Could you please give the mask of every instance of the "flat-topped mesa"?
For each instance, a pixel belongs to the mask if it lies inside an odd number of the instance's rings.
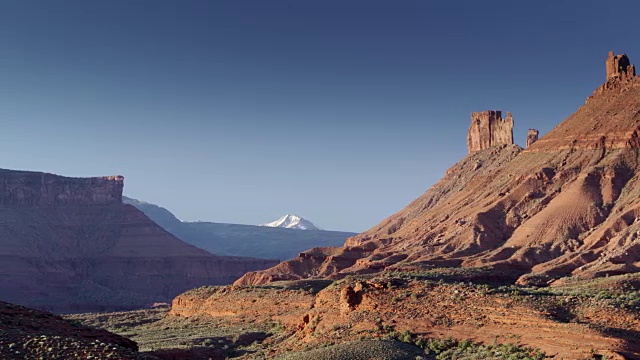
[[[539,135],[539,131],[536,129],[529,129],[527,134],[526,143],[526,148],[528,148],[534,143],[538,140]]]
[[[65,177],[52,174],[37,172],[8,170],[0,169],[0,205],[54,206],[61,205],[90,205],[121,204],[124,181],[124,176],[113,176],[82,178]]]
[[[500,111],[490,110],[479,112],[473,112],[471,115],[471,124],[469,129],[467,142],[469,153],[483,150],[496,145],[508,145],[513,144],[513,126],[514,122],[510,111],[504,120]]]

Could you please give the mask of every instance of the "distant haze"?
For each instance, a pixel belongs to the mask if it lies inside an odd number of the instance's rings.
[[[0,162],[3,168],[38,170],[70,176],[125,175],[125,194],[167,207],[181,219],[258,225],[291,213],[301,214],[326,230],[364,231],[415,199],[443,175],[446,169],[466,154],[466,135],[470,112],[493,109],[513,112],[516,142],[524,146],[527,128],[538,128],[543,135],[577,108],[605,78],[603,63],[609,50],[628,53],[632,63],[640,63],[637,23],[640,1],[617,1],[615,7],[600,1],[525,2],[509,1],[271,1],[128,1],[11,1],[0,6],[0,120]]]

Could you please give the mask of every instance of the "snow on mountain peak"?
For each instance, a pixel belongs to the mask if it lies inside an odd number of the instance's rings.
[[[275,221],[269,223],[261,224],[258,226],[276,227],[305,230],[323,230],[311,222],[301,217],[294,214],[287,214]]]

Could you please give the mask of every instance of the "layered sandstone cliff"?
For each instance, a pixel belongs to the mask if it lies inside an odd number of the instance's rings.
[[[503,120],[501,111],[488,110],[480,112],[473,112],[471,115],[471,124],[468,133],[467,143],[469,153],[484,150],[492,146],[513,144],[513,127],[514,123],[511,113],[507,113],[507,117]]]
[[[492,142],[477,140],[491,138],[489,131],[478,137],[472,122],[469,149],[472,153],[448,170],[444,178],[408,206],[371,229],[350,239],[341,248],[318,248],[303,252],[300,256],[268,270],[245,275],[235,284],[258,284],[276,280],[321,277],[339,278],[351,274],[378,272],[387,269],[414,267],[485,267],[508,270],[520,283],[544,285],[568,277],[592,277],[639,271],[640,267],[640,188],[638,153],[640,146],[640,77],[629,77],[628,69],[624,76],[612,77],[576,112],[525,150],[515,145],[492,146]],[[498,113],[487,112],[482,118],[500,122]]]
[[[248,271],[262,269],[277,264],[272,260],[232,257],[220,257],[183,242],[159,227],[133,206],[122,204],[123,180],[121,176],[93,178],[71,178],[35,172],[0,170],[0,275],[0,300],[57,311],[89,311],[134,308],[169,300],[180,292],[197,286],[230,283]]]
[[[0,169],[0,205],[17,205],[48,206],[70,204],[77,205],[118,204],[122,202],[122,192],[124,184],[124,176],[113,176],[86,178],[71,178],[45,173]]]

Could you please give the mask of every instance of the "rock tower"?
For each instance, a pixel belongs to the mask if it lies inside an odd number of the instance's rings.
[[[527,134],[526,143],[526,148],[528,148],[534,143],[538,140],[539,135],[539,131],[536,129],[529,129]]]
[[[467,142],[469,153],[486,149],[492,146],[498,145],[513,144],[513,126],[514,122],[511,113],[508,112],[504,120],[500,111],[490,110],[479,112],[473,112],[471,115],[471,124],[469,129]]]
[[[629,78],[635,76],[635,66],[631,64],[629,59],[626,54],[616,55],[611,51],[609,51],[608,56],[606,60],[606,74],[607,80],[614,78],[622,78],[620,79]]]
[[[629,57],[625,54],[616,55],[611,51],[609,51],[608,56],[605,62],[607,79],[606,79],[605,83],[600,86],[594,91],[594,95],[589,97],[586,102],[588,102],[594,97],[609,91],[621,91],[629,86],[628,85],[636,81],[636,75],[635,66],[630,63]]]

